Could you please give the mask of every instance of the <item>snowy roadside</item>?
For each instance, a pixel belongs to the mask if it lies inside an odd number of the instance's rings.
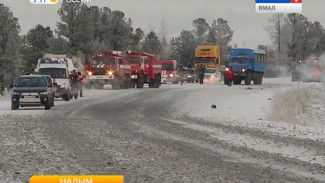
[[[325,128],[325,103],[323,95],[324,91],[322,84],[318,83],[292,83],[289,78],[279,78],[275,79],[266,79],[262,86],[248,86],[240,85],[229,87],[219,84],[200,86],[205,89],[197,90],[193,89],[186,98],[174,106],[178,111],[177,115],[182,115],[175,121],[171,120],[169,121],[181,125],[186,128],[207,133],[209,138],[221,141],[227,146],[242,154],[251,154],[247,159],[254,158],[249,162],[254,162],[267,166],[269,165],[289,172],[323,180],[325,163],[325,151],[324,153],[325,136],[324,132]],[[289,114],[291,121],[270,120],[270,112],[280,112],[286,107],[295,107],[302,104],[298,102],[305,102],[304,106],[306,106],[303,112],[295,116],[293,112]],[[303,92],[307,90],[305,99],[299,94],[294,94],[289,92],[296,91],[297,87]],[[275,102],[280,95],[284,101],[274,105]],[[212,103],[217,106],[215,109],[211,108]],[[287,102],[291,104],[285,106]],[[309,170],[318,170],[314,172]]]
[[[321,94],[324,90],[322,84],[318,83],[292,83],[289,78],[278,78],[274,79],[265,79],[263,85],[257,86],[253,85],[249,86],[240,85],[231,87],[222,86],[222,84],[206,85],[204,90],[199,90],[191,92],[189,96],[185,98],[178,104],[175,105],[185,117],[199,118],[209,121],[215,121],[227,125],[266,130],[281,136],[293,136],[301,138],[308,138],[314,140],[318,139],[325,142],[325,134],[323,133],[325,129],[325,123],[321,122],[325,120],[325,101]],[[272,105],[275,99],[274,98],[278,92],[282,92],[297,87],[312,89],[310,102],[307,107],[306,112],[296,117],[297,121],[274,121],[269,119],[269,115],[272,110]],[[216,109],[211,108],[212,103],[216,105]]]

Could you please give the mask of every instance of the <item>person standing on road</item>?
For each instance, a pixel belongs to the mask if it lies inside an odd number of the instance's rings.
[[[198,75],[200,83],[200,84],[204,84],[203,83],[205,72],[205,67],[201,64],[198,70]]]
[[[80,97],[83,97],[83,77],[80,71],[78,73],[79,89]]]
[[[232,85],[233,80],[235,75],[234,76],[234,72],[231,66],[227,72],[226,70],[226,77],[225,75],[227,82],[228,86],[231,87]]]
[[[71,91],[72,95],[70,95],[70,99],[71,98],[74,96],[76,100],[78,96],[79,89],[78,84],[79,86],[78,73],[77,74],[76,70],[73,70],[70,75],[71,87]]]
[[[180,66],[179,70],[179,74],[181,82],[181,85],[183,85],[184,81],[183,74],[184,76],[184,70],[183,66]]]

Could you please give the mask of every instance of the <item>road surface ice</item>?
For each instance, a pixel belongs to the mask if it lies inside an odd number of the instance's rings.
[[[324,133],[325,105],[322,85],[318,83],[292,83],[289,78],[277,78],[275,79],[265,79],[263,85],[257,86],[236,85],[229,87],[220,83],[172,85],[172,84],[163,85],[158,89],[134,89],[113,91],[109,86],[102,90],[85,90],[85,97],[67,102],[56,99],[55,106],[49,112],[40,107],[11,111],[9,96],[0,98],[0,178],[0,182],[28,182],[29,177],[36,174],[120,174],[125,176],[125,182],[325,182],[325,137]],[[304,101],[307,107],[301,114],[294,115],[293,121],[271,120],[278,108],[275,104],[277,94],[286,92],[298,87],[310,89],[308,101]],[[216,105],[215,109],[211,107],[212,103]]]

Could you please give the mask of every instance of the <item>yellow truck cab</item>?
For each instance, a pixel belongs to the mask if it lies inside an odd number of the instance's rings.
[[[195,55],[194,62],[196,70],[201,65],[202,65],[206,67],[219,69],[221,60],[220,46],[218,45],[198,45],[195,51]]]

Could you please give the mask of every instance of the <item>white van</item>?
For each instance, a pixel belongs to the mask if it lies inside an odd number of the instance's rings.
[[[49,75],[53,78],[53,82],[55,86],[56,90],[55,93],[55,97],[60,97],[67,101],[71,100],[70,99],[71,86],[70,79],[70,73],[72,70],[76,70],[71,59],[68,58],[64,55],[59,55],[46,54],[44,57],[38,60],[38,65],[35,71],[37,74],[42,75]]]

